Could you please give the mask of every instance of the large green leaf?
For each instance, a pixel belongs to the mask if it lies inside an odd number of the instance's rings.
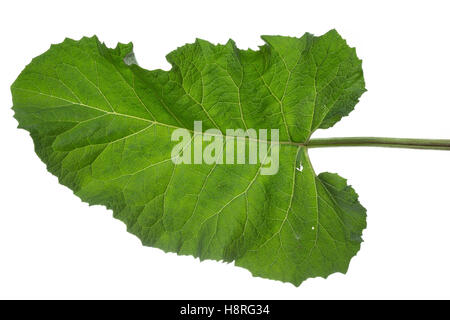
[[[312,133],[318,128],[330,127],[351,111],[365,90],[361,64],[354,50],[333,30],[318,38],[308,33],[300,38],[264,36],[265,44],[257,51],[239,50],[231,39],[226,45],[214,45],[202,39],[179,48],[166,56],[173,67],[170,71],[141,69],[135,62],[131,44],[121,44],[110,50],[95,37],[76,41],[67,39],[36,58],[26,67],[12,86],[14,109],[20,127],[30,131],[37,154],[46,164],[49,171],[54,174],[79,197],[90,204],[101,204],[113,210],[115,217],[125,222],[129,231],[139,237],[144,245],[205,259],[223,260],[247,268],[256,276],[290,282],[297,285],[309,277],[326,276],[335,272],[346,272],[350,260],[360,248],[362,231],[365,227],[365,209],[359,204],[357,195],[344,179],[335,174],[325,173],[316,175],[308,158],[307,144]],[[250,164],[173,164],[171,150],[177,142],[171,141],[171,133],[178,128],[194,129],[194,121],[202,120],[204,129],[216,128],[225,133],[225,129],[280,129],[280,167],[276,175],[261,175],[262,163]]]

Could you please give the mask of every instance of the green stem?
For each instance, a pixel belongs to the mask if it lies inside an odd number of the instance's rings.
[[[407,148],[414,149],[425,149],[446,150],[450,150],[450,140],[438,139],[419,139],[397,138],[373,137],[344,137],[342,138],[323,138],[311,139],[307,144],[308,148],[329,147],[356,146],[375,147]]]

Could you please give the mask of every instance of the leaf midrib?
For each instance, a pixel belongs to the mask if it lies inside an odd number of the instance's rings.
[[[166,127],[174,129],[184,129],[190,132],[196,134],[200,133],[195,131],[194,130],[164,123],[154,120],[152,120],[140,117],[117,112],[115,110],[114,112],[108,111],[86,104],[79,102],[77,102],[60,97],[44,93],[34,90],[24,88],[16,87],[12,87],[12,90],[21,90],[35,93],[46,96],[52,98],[61,100],[69,103],[73,105],[77,105],[88,108],[108,114],[116,116],[121,116],[143,121],[157,125]],[[202,132],[203,135],[212,136],[221,136],[226,139],[230,138],[231,140],[235,138],[264,143],[278,144],[283,145],[302,146],[306,146],[306,143],[302,143],[290,141],[277,141],[257,139],[249,137],[221,134],[222,135],[206,132]]]

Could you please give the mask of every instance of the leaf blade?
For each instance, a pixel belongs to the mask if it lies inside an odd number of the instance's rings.
[[[334,30],[319,38],[306,33],[302,38],[263,37],[267,44],[258,51],[240,51],[232,41],[224,45],[214,45],[203,40],[181,47],[167,56],[173,66],[170,71],[155,70],[149,71],[123,61],[132,55],[132,45],[119,44],[116,49],[109,49],[95,37],[75,41],[68,39],[36,58],[24,70],[12,86],[15,116],[21,127],[29,131],[35,143],[37,153],[53,174],[83,200],[91,204],[101,204],[113,210],[115,217],[125,222],[129,231],[138,236],[145,245],[205,259],[233,261],[256,275],[289,282],[298,285],[308,277],[325,276],[336,271],[345,272],[351,259],[359,249],[362,231],[365,227],[365,210],[359,204],[355,193],[337,176],[326,174],[315,176],[304,145],[317,127],[330,127],[351,110],[365,89],[360,60]],[[262,161],[252,165],[175,165],[171,160],[171,133],[179,127],[193,131],[193,122],[202,119],[205,130],[215,128],[224,133],[226,129],[251,128],[259,129],[278,128],[281,136],[279,173],[272,176],[261,176]],[[330,48],[342,50],[337,55],[329,53]],[[345,73],[339,69],[343,64]]]

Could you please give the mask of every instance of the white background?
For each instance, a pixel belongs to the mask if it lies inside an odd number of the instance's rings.
[[[112,214],[103,207],[89,207],[56,181],[34,153],[31,139],[26,131],[16,129],[17,123],[13,116],[9,87],[30,60],[48,49],[51,43],[60,43],[65,37],[78,38],[95,34],[110,47],[119,42],[134,41],[137,60],[144,68],[169,68],[164,55],[197,37],[221,44],[233,37],[239,47],[256,49],[263,43],[259,34],[301,36],[305,31],[320,35],[335,27],[362,59],[368,91],[352,113],[331,129],[316,132],[315,137],[338,136],[382,136],[428,138],[450,138],[450,80],[450,36],[449,4],[437,1],[304,1],[158,1],[2,1],[0,5],[1,58],[0,95],[0,171],[0,298],[101,298],[194,299],[198,298],[273,299],[352,298],[450,298],[450,203],[448,186],[450,179],[450,152],[369,148],[343,148],[315,149],[310,152],[316,171],[338,172],[354,186],[368,212],[368,227],[364,233],[364,242],[358,255],[352,260],[347,275],[335,274],[326,279],[309,279],[297,288],[290,284],[252,277],[247,270],[214,261],[201,262],[191,257],[183,257],[142,246],[137,238],[126,232],[124,224],[112,218]]]

